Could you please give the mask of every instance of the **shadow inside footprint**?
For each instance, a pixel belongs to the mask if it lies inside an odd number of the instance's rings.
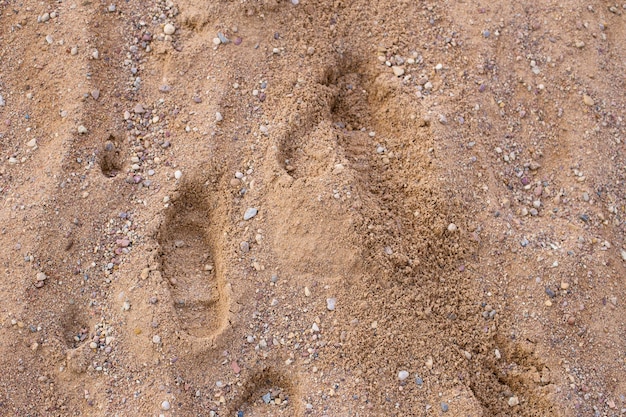
[[[64,317],[61,323],[61,331],[62,333],[61,338],[68,349],[74,349],[80,346],[85,341],[89,339],[91,326],[89,325],[86,313],[81,311],[76,305],[70,305],[64,313]]]
[[[110,135],[107,141],[105,142],[99,158],[99,164],[103,175],[108,178],[114,177],[123,170],[123,156],[121,152],[122,147],[120,142],[114,135]]]
[[[168,211],[166,219],[159,233],[158,239],[161,249],[161,267],[163,276],[169,283],[175,310],[179,318],[182,329],[192,336],[202,338],[215,336],[226,327],[228,320],[228,298],[220,260],[217,256],[217,237],[214,231],[215,223],[206,198],[201,187],[186,189]]]
[[[296,401],[296,386],[288,376],[271,368],[267,368],[256,372],[252,375],[235,401],[235,407],[230,411],[228,415],[240,415],[240,413],[247,417],[276,416],[280,415],[289,416],[294,416],[301,415],[301,411],[299,405]]]

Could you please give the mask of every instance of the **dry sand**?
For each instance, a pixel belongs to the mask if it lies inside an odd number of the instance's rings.
[[[554,416],[616,416],[626,414],[626,240],[625,135],[626,5],[597,1],[402,1],[280,0],[120,2],[4,0],[0,2],[0,357],[0,416]]]

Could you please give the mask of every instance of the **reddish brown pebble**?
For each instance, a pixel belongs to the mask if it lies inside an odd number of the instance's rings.
[[[570,325],[574,325],[575,323],[575,318],[574,316],[570,316],[567,320],[567,323]]]
[[[231,367],[233,370],[235,374],[239,374],[241,371],[241,370],[236,360],[231,362]]]
[[[117,239],[116,242],[117,246],[122,247],[127,247],[131,244],[130,243],[129,239],[125,239],[126,238],[122,239]]]

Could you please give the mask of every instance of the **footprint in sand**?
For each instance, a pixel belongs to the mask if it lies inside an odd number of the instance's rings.
[[[211,212],[205,190],[201,187],[189,187],[182,192],[180,197],[167,212],[165,221],[160,230],[158,238],[161,249],[160,259],[162,275],[169,283],[175,310],[181,326],[189,335],[200,338],[214,337],[223,331],[228,324],[229,297],[228,292],[230,285],[225,281],[220,255],[220,249],[215,231],[217,225]]]

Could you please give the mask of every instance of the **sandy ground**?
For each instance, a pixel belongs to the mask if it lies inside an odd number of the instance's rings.
[[[275,0],[126,2],[2,0],[0,8],[0,416],[617,416],[626,414],[626,167],[624,137],[626,45],[626,4],[597,1],[407,1]]]

